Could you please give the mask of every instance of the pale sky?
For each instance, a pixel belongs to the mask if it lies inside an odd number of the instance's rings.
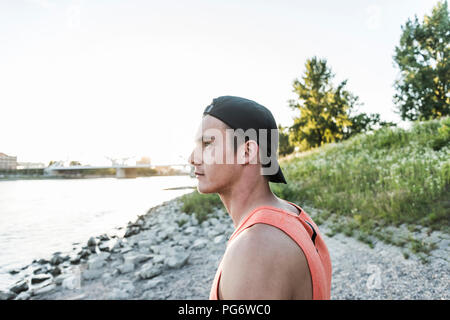
[[[278,123],[287,126],[292,124],[293,113],[288,107],[288,100],[295,97],[292,91],[292,82],[303,75],[305,60],[315,55],[327,59],[339,82],[348,78],[348,89],[361,98],[363,112],[379,112],[383,120],[400,121],[393,111],[393,83],[397,74],[392,58],[401,33],[401,26],[416,14],[421,20],[424,14],[429,14],[437,1],[428,0],[256,1],[235,0],[217,1],[106,1],[0,0],[0,151],[18,157],[18,161],[78,160],[85,164],[98,164],[106,162],[105,156],[116,157],[149,156],[154,163],[184,162],[187,158],[204,109],[216,96],[237,95],[257,101],[270,109]]]

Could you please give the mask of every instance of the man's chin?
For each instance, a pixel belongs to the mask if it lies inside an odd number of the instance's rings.
[[[214,188],[209,187],[199,181],[197,187],[197,191],[201,194],[205,194],[214,193],[216,192]]]

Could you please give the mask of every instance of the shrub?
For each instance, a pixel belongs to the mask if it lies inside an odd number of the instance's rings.
[[[209,215],[213,213],[215,208],[224,208],[220,198],[217,194],[201,194],[197,191],[184,195],[180,198],[183,203],[182,210],[188,214],[195,214],[196,218],[200,223],[207,219]]]

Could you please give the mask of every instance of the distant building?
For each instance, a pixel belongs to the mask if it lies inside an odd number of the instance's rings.
[[[16,170],[17,168],[17,157],[15,156],[9,156],[5,154],[0,152],[0,170]]]
[[[17,165],[17,169],[41,169],[46,167],[47,166],[43,163],[33,162],[18,162]]]

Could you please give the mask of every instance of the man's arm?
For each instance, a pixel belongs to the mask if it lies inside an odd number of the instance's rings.
[[[236,238],[227,250],[224,260],[220,285],[220,298],[241,300],[248,299],[292,299],[302,295],[302,289],[306,298],[312,297],[309,269],[303,252],[292,239],[279,229],[265,224],[257,224],[243,232]]]

